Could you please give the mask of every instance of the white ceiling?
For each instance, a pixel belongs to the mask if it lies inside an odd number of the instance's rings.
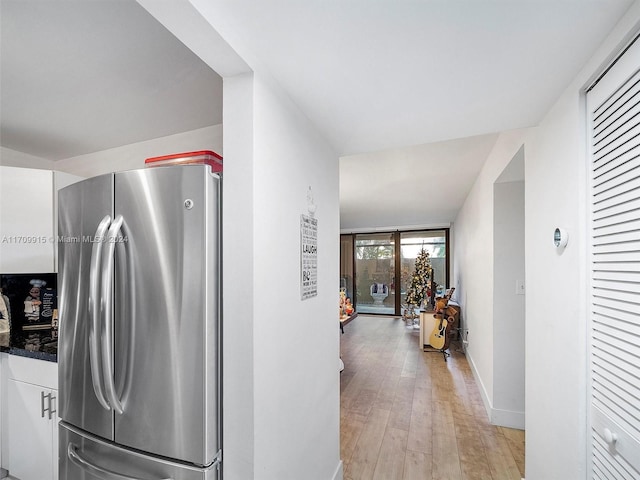
[[[333,144],[340,155],[370,152],[496,132],[536,125],[634,0],[233,0],[192,0],[224,29],[223,36],[242,54],[258,59]]]
[[[497,138],[495,134],[440,142],[394,150],[342,157],[340,165],[341,224],[350,230],[367,229],[373,227],[440,226],[449,222],[456,216]],[[371,185],[377,186],[372,190]]]
[[[222,79],[133,0],[2,0],[0,14],[1,56],[0,60],[1,142],[3,147],[51,160],[66,158],[222,123]]]
[[[499,131],[536,125],[634,0],[189,0],[208,18],[215,19],[216,30],[252,67],[269,73],[288,93],[343,158],[341,162],[341,210],[343,227],[426,224],[453,220]],[[2,146],[55,160],[221,122],[221,80],[131,0],[2,0],[2,119]],[[464,180],[448,183],[446,194],[431,186],[434,179],[454,173]],[[419,203],[409,192],[421,192]]]

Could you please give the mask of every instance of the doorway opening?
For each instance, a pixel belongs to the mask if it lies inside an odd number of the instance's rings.
[[[493,362],[494,374],[492,424],[524,430],[525,422],[525,227],[525,191],[524,168],[525,152],[522,146],[494,184],[494,257],[493,316]]]
[[[442,229],[348,234],[341,235],[341,270],[340,287],[345,289],[346,294],[352,301],[358,313],[400,316],[410,281],[415,268],[415,259],[423,248],[428,254],[434,271],[434,281],[444,291],[449,283],[449,228]]]

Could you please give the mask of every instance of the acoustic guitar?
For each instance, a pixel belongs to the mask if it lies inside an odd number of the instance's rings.
[[[441,350],[445,347],[448,321],[444,317],[444,315],[440,315],[440,319],[439,323],[437,323],[429,337],[429,343],[434,349]]]

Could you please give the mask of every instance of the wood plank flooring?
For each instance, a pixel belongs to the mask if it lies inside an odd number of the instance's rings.
[[[445,362],[441,353],[423,352],[418,347],[418,332],[407,329],[401,319],[361,315],[347,326],[341,338],[341,357],[346,367],[341,374],[341,457],[344,462],[344,480],[520,480],[524,475],[524,431],[495,427],[490,424],[478,389],[465,356],[451,348],[451,357]]]

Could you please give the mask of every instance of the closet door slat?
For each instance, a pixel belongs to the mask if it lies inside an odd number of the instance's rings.
[[[640,41],[636,41],[587,95],[591,141],[590,172],[590,334],[590,388],[589,392],[591,437],[590,448],[590,479],[640,479],[640,61]]]

